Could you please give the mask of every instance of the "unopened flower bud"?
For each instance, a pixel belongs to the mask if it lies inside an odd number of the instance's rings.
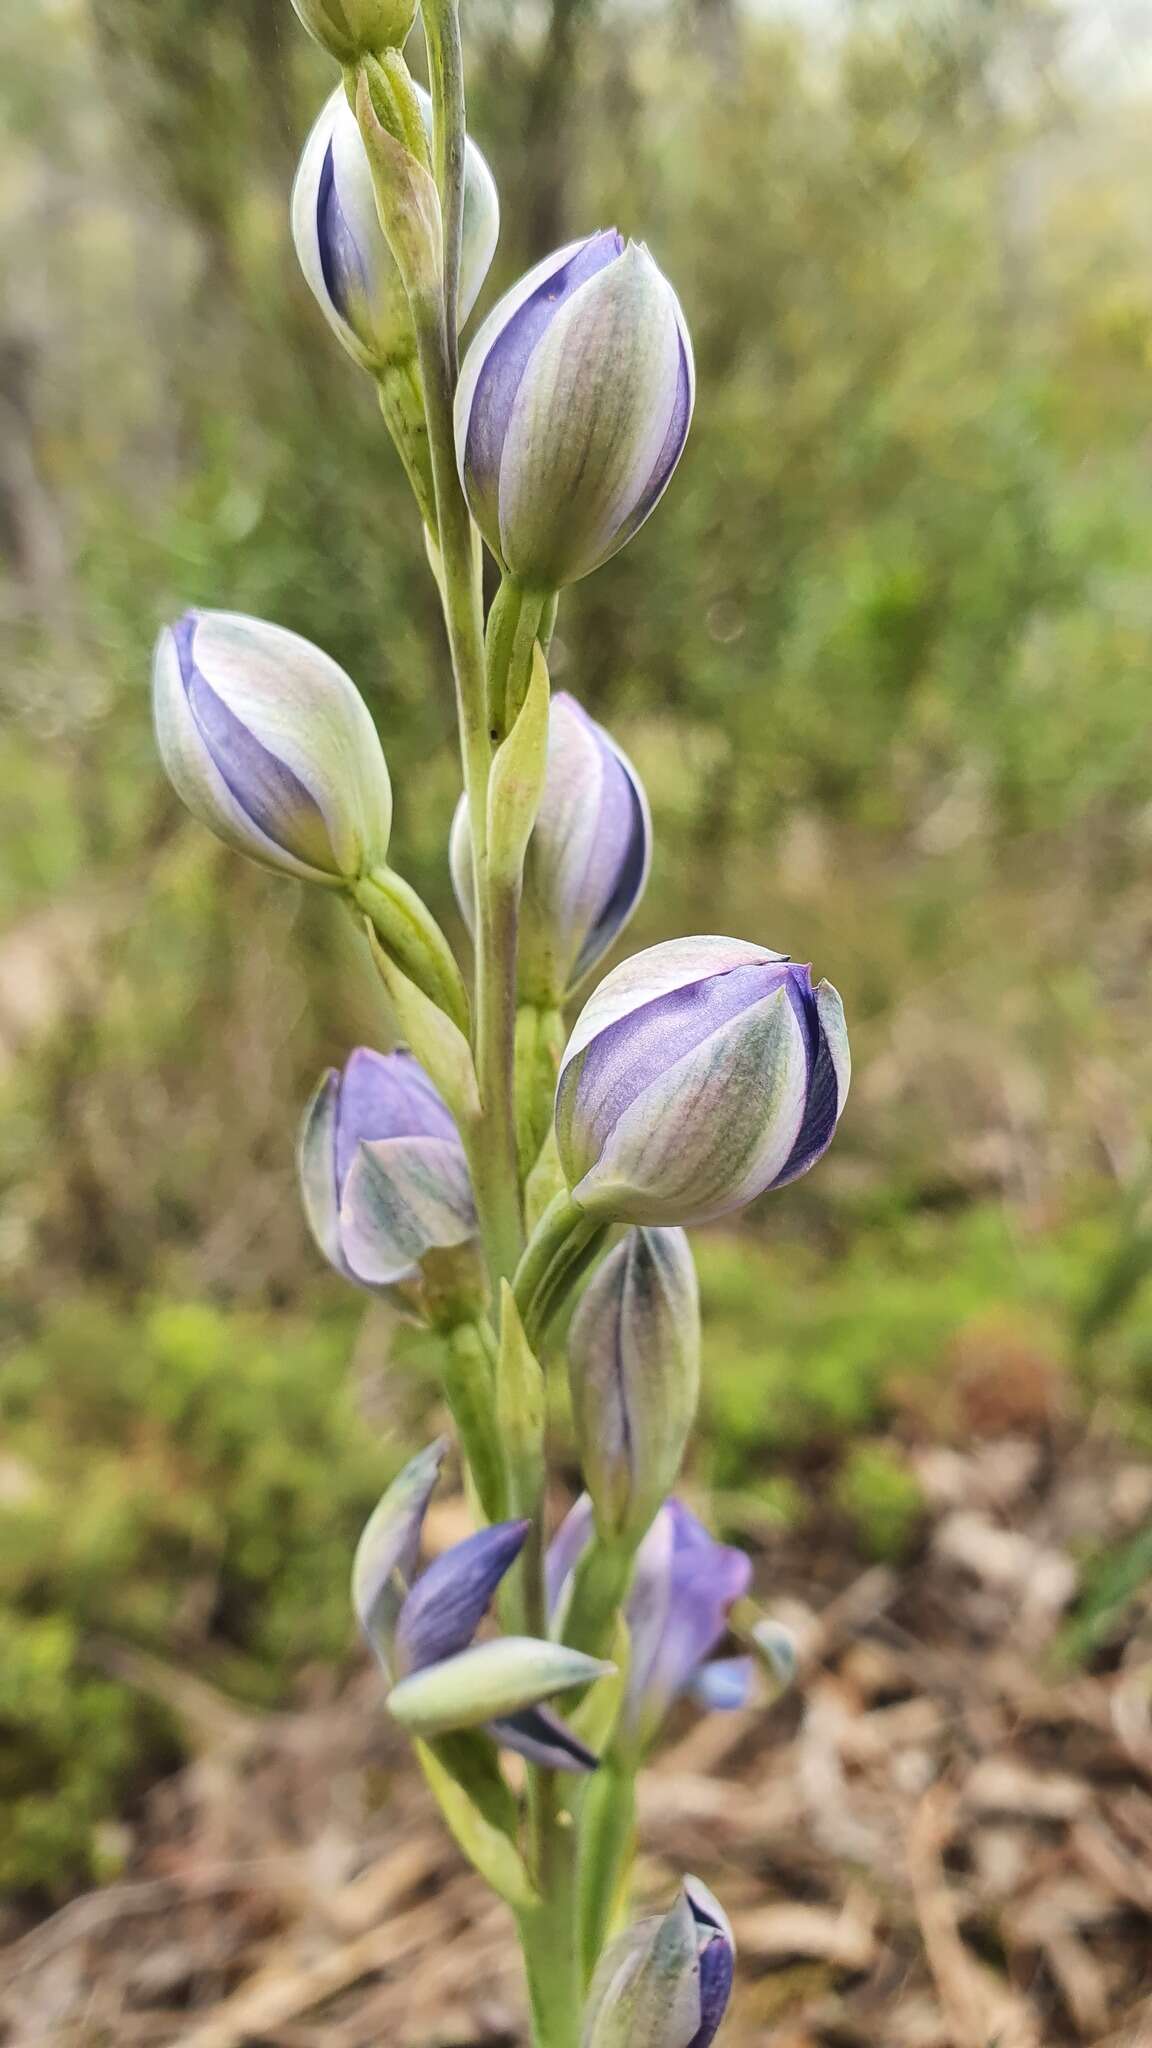
[[[507,294],[480,328],[463,365],[456,401],[456,445],[461,478],[478,526],[505,571],[529,587],[550,592],[587,575],[623,546],[649,515],[671,477],[686,440],[694,398],[694,371],[689,337],[676,295],[645,249],[610,230],[567,245],[536,266]]]
[[[584,1294],[569,1332],[569,1377],[581,1462],[601,1534],[640,1540],[677,1475],[697,1406],[700,1357],[700,1314],[695,1267],[686,1236],[678,1229],[633,1228],[602,1264]]]
[[[525,863],[519,954],[521,1000],[543,1007],[559,1006],[613,944],[633,914],[646,885],[651,857],[651,822],[645,792],[634,768],[606,731],[569,694],[559,692],[550,704],[546,779]],[[462,798],[455,816],[451,839],[451,868],[457,899],[470,930],[475,928],[475,903],[467,802]]]
[[[158,638],[153,671],[153,707],[159,751],[174,787],[191,811],[223,839],[269,868],[328,885],[353,881],[370,865],[385,862],[393,809],[388,771],[374,723],[353,682],[337,664],[310,642],[284,628],[240,614],[191,611]]]
[[[297,15],[314,40],[342,65],[353,65],[364,56],[378,54],[387,49],[402,47],[412,26],[416,11],[416,0],[291,0]]]
[[[722,2021],[731,1992],[736,1948],[730,1924],[714,1895],[697,1879],[688,1877],[669,1913],[638,1921],[607,1948],[598,1967],[588,1997],[581,2048],[709,2048]]]
[[[292,232],[304,276],[327,321],[346,349],[362,366],[378,372],[414,357],[415,340],[407,294],[379,220],[371,169],[359,128],[342,85],[328,99],[305,145],[292,194]],[[480,150],[467,140],[457,318],[462,326],[471,312],[491,264],[499,233],[499,202],[493,177]],[[431,100],[421,87],[413,85],[428,134],[432,132]]]
[[[389,1289],[418,1283],[431,1256],[475,1245],[476,1215],[465,1155],[455,1123],[427,1075],[412,1056],[402,1050],[385,1055],[361,1047],[350,1055],[341,1073],[331,1069],[322,1080],[304,1116],[299,1145],[299,1175],[305,1211],[316,1242],[330,1263],[345,1276],[367,1287]],[[459,1284],[478,1301],[483,1292],[479,1253],[459,1263]]]
[[[556,1099],[556,1131],[561,1162],[576,1203],[598,1215],[636,1222],[702,1222],[721,1216],[805,1174],[830,1143],[847,1094],[851,1066],[841,1000],[827,981],[813,987],[809,968],[765,948],[722,937],[699,937],[660,944],[621,964],[599,985],[581,1012],[563,1057]]]

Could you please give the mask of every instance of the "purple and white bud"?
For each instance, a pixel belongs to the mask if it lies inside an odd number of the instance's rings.
[[[388,771],[374,723],[356,687],[342,669],[316,646],[291,631],[242,614],[191,611],[159,635],[153,665],[153,708],[158,747],[169,778],[188,808],[221,838],[264,865],[296,877],[333,885],[350,882],[386,858],[391,827],[392,801]]]
[[[369,1288],[384,1289],[415,1282],[428,1255],[470,1245],[477,1235],[476,1213],[466,1159],[457,1128],[441,1097],[415,1058],[402,1050],[385,1055],[360,1047],[349,1056],[342,1071],[328,1070],[305,1112],[298,1148],[298,1170],[305,1212],[314,1237],[325,1257],[343,1276]]]
[[[531,1524],[524,1520],[496,1523],[453,1545],[418,1576],[421,1531],[446,1448],[439,1442],[410,1461],[390,1487],[365,1527],[355,1558],[352,1582],[353,1603],[360,1625],[388,1680],[390,1712],[414,1735],[428,1738],[458,1729],[486,1726],[496,1743],[563,1770],[594,1769],[596,1759],[543,1702],[562,1691],[589,1685],[612,1668],[560,1644],[523,1637],[497,1637],[477,1644],[472,1641],[505,1576],[520,1555]]]
[[[415,340],[407,294],[379,220],[371,170],[360,131],[342,85],[327,100],[305,144],[293,189],[291,205],[292,233],[303,274],[326,319],[343,345],[361,366],[374,371],[414,357]],[[499,235],[499,202],[494,180],[482,154],[469,138],[466,147],[458,311],[460,326],[470,315],[491,264]],[[433,111],[428,94],[417,84],[415,90],[430,141]]]
[[[729,1920],[712,1893],[697,1878],[685,1878],[676,1902],[667,1914],[639,1920],[606,1949],[593,1979],[584,2020],[581,2048],[709,2048],[721,2024],[731,1994],[736,1946]]]
[[[291,0],[298,18],[314,40],[343,66],[354,65],[361,57],[378,54],[390,48],[401,48],[412,26],[416,10],[415,0]]]
[[[700,1310],[695,1266],[686,1236],[678,1229],[633,1228],[603,1262],[587,1288],[571,1324],[568,1343],[570,1389],[582,1467],[601,1536],[641,1539],[677,1476],[697,1408],[700,1364]]]
[[[652,511],[673,473],[686,439],[694,401],[694,369],[690,341],[677,296],[644,247],[608,230],[567,245],[539,263],[506,295],[482,325],[465,358],[456,399],[456,446],[461,479],[478,527],[506,572],[530,588],[550,592],[589,574],[625,544]]]
[[[703,1223],[740,1208],[767,1190],[782,1187],[808,1171],[830,1144],[848,1092],[851,1062],[841,1000],[828,981],[812,986],[810,969],[766,948],[723,937],[698,937],[660,944],[621,964],[595,990],[578,1018],[562,1060],[556,1099],[556,1131],[560,1161],[577,1205],[599,1216],[641,1223]]]
[[[558,693],[550,703],[546,779],[525,863],[519,954],[520,997],[540,1007],[559,1007],[621,934],[638,905],[647,882],[651,859],[652,827],[646,795],[635,769],[607,732],[568,693]],[[452,880],[463,917],[474,933],[475,902],[467,803],[462,797],[454,819],[450,847]]]
[[[621,1736],[640,1752],[651,1746],[676,1699],[688,1695],[705,1707],[729,1709],[746,1705],[753,1694],[754,1666],[750,1658],[716,1659],[713,1654],[726,1635],[731,1607],[746,1595],[751,1581],[751,1562],[742,1551],[718,1543],[693,1513],[674,1497],[664,1502],[639,1548],[625,1612],[630,1644],[630,1662],[620,1729]],[[547,1559],[547,1595],[554,1620],[564,1614],[573,1574],[594,1535],[595,1520],[590,1497],[584,1494],[574,1505],[550,1544]]]

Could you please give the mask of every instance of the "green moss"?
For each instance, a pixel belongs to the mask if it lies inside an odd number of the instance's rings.
[[[899,1453],[887,1444],[874,1442],[861,1444],[849,1452],[834,1488],[834,1501],[851,1522],[862,1548],[874,1558],[894,1562],[905,1556],[913,1541],[923,1512],[924,1502],[918,1482]]]
[[[343,1315],[330,1324],[187,1304],[147,1303],[133,1316],[92,1295],[48,1315],[35,1341],[9,1349],[0,1394],[5,1446],[0,1516],[0,1886],[55,1894],[92,1875],[101,1858],[101,1823],[176,1753],[175,1730],[123,1685],[96,1673],[100,1645],[110,1639],[140,1646],[256,1702],[281,1699],[303,1665],[338,1661],[351,1647],[348,1566],[360,1527],[398,1462],[396,1449],[379,1445],[358,1417],[343,1381],[352,1325]]]

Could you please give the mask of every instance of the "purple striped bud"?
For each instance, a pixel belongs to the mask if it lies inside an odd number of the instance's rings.
[[[371,171],[361,134],[342,85],[328,99],[305,145],[292,194],[292,233],[304,277],[330,326],[349,353],[365,368],[376,370],[414,356],[415,341],[407,295],[379,221]],[[462,326],[474,306],[494,255],[499,231],[499,201],[491,173],[479,149],[469,140],[466,147],[458,316]],[[429,96],[418,86],[414,87],[430,140],[433,116]]]
[[[487,1723],[494,1741],[556,1769],[589,1770],[597,1760],[543,1701],[564,1690],[587,1685],[612,1668],[557,1643],[504,1636],[475,1645],[473,1639],[504,1577],[522,1552],[530,1524],[522,1519],[488,1526],[443,1552],[421,1575],[417,1574],[422,1526],[446,1450],[441,1441],[409,1462],[386,1493],[362,1533],[353,1568],[353,1603],[360,1626],[390,1685],[390,1710],[414,1735],[431,1736]]]
[[[543,1007],[560,1006],[620,935],[638,905],[648,879],[653,831],[645,792],[634,768],[606,731],[569,694],[559,693],[550,702],[546,781],[526,858],[519,952],[521,998]],[[460,801],[453,824],[450,853],[453,882],[461,911],[471,931],[475,929],[474,883],[466,798]]]
[[[810,969],[768,949],[722,937],[699,937],[660,944],[621,964],[600,984],[582,1010],[562,1059],[556,1102],[556,1132],[561,1163],[576,1203],[598,1215],[641,1223],[703,1222],[714,1219],[806,1173],[830,1143],[847,1095],[851,1063],[841,1000],[828,982],[812,987]]]
[[[291,0],[297,16],[314,40],[343,66],[355,65],[361,57],[379,54],[388,49],[402,47],[412,26],[416,11],[415,0]]]
[[[571,1323],[568,1346],[570,1387],[581,1463],[601,1534],[640,1540],[677,1475],[697,1409],[700,1358],[700,1316],[696,1271],[684,1232],[635,1227],[605,1259],[588,1286]]]
[[[393,806],[387,768],[372,718],[349,676],[321,650],[291,631],[241,614],[191,611],[158,638],[153,667],[153,708],[159,751],[171,782],[189,809],[222,838],[264,865],[300,878],[332,884],[355,880],[369,867],[385,862]]]
[[[676,1699],[687,1694],[708,1707],[743,1707],[751,1695],[753,1672],[749,1660],[712,1658],[727,1631],[730,1608],[749,1591],[751,1564],[743,1552],[717,1543],[701,1523],[678,1499],[665,1501],[640,1546],[625,1612],[630,1644],[630,1663],[620,1732],[641,1750],[651,1746]],[[575,1503],[550,1545],[547,1562],[547,1586],[550,1609],[555,1617],[563,1612],[571,1576],[593,1536],[594,1516],[587,1494]]]
[[[730,1922],[712,1893],[697,1878],[685,1878],[678,1899],[667,1914],[639,1920],[606,1949],[594,1977],[585,2014],[581,2048],[708,2048],[719,2028],[729,2000],[734,1973],[735,1945]]]
[[[476,1234],[476,1215],[465,1155],[455,1123],[434,1086],[416,1060],[403,1050],[384,1055],[362,1047],[350,1054],[342,1072],[328,1071],[305,1113],[298,1150],[299,1177],[306,1216],[318,1247],[343,1276],[371,1288],[387,1288],[417,1281],[428,1255],[472,1244]]]
[[[478,526],[505,571],[533,589],[555,590],[592,572],[627,542],[651,512],[672,475],[686,440],[694,399],[694,371],[690,341],[676,295],[646,250],[609,229],[568,245],[539,263],[508,293],[480,328],[463,365],[456,401],[456,445],[461,478]]]

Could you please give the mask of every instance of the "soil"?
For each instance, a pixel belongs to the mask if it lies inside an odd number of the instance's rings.
[[[733,1919],[741,1961],[723,2048],[1148,2048],[1152,2041],[1152,1641],[1147,1586],[1104,1616],[1087,1662],[1062,1654],[1082,1593],[1080,1559],[1108,1544],[1138,1543],[1152,1511],[1152,1467],[1098,1434],[1056,1442],[1049,1428],[992,1437],[965,1452],[934,1446],[911,1451],[929,1507],[917,1552],[897,1570],[861,1561],[838,1523],[767,1543],[757,1573],[764,1604],[794,1631],[800,1659],[796,1683],[774,1703],[680,1722],[641,1792],[640,1900],[667,1900],[681,1871],[694,1870],[718,1891]],[[111,1645],[108,1660],[181,1714],[196,1760],[154,1789],[122,1841],[124,1876],[36,1924],[10,1917],[0,1958],[0,2038],[7,2048],[160,2048],[467,2048],[525,2039],[520,1975],[509,1916],[463,1867],[381,1705],[376,1675],[366,1670],[336,1699],[319,1673],[312,1702],[288,1716],[251,1717],[188,1676]]]

